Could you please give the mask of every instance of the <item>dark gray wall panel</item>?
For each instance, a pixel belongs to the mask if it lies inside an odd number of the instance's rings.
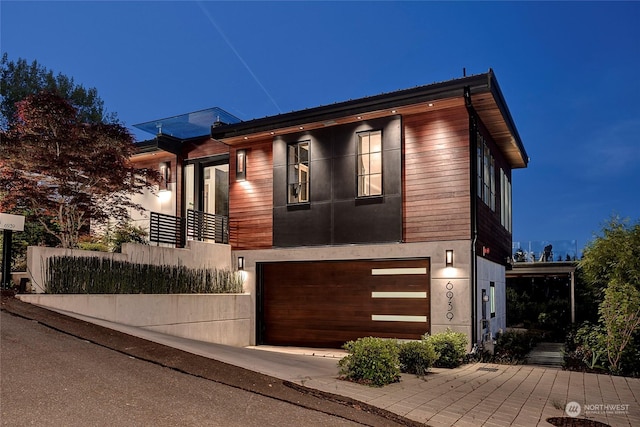
[[[273,183],[274,199],[273,220],[274,246],[279,247],[364,243],[396,242],[402,239],[401,134],[401,118],[397,116],[322,129],[274,138],[274,178]],[[357,132],[382,129],[383,143],[384,196],[365,199],[356,199],[356,148]],[[301,205],[287,205],[286,168],[287,144],[310,140],[310,178],[311,182],[310,203]]]
[[[278,233],[274,233],[274,246],[279,247],[286,247],[310,245],[327,245],[331,240],[331,203],[316,203],[316,204],[297,207],[296,208],[284,207],[280,207],[274,208],[274,230],[278,230]]]
[[[340,201],[334,203],[334,244],[365,243],[397,242],[401,240],[402,227],[401,216],[396,213],[401,211],[402,196],[388,196],[388,197],[354,201]]]

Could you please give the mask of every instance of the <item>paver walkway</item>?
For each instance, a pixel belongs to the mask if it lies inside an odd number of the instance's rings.
[[[401,382],[380,388],[374,388],[327,378],[308,379],[303,382],[305,386],[350,397],[391,411],[434,427],[455,426],[459,427],[494,426],[550,426],[546,418],[566,416],[565,409],[568,402],[577,402],[582,408],[580,417],[603,422],[612,426],[640,426],[640,379],[565,371],[557,369],[523,365],[498,365],[477,363],[465,365],[454,370],[433,368],[431,373],[423,378],[403,374]]]

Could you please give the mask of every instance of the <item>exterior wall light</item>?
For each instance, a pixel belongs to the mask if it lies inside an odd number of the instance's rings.
[[[161,162],[159,165],[159,169],[161,177],[160,186],[160,190],[167,190],[168,188],[168,184],[170,176],[170,163],[168,162]]]
[[[446,267],[453,267],[453,250],[448,249],[448,250],[445,251],[445,263]]]
[[[245,261],[243,256],[239,256],[238,259],[238,271],[243,271],[245,266],[244,260]]]
[[[236,151],[236,181],[242,181],[246,180],[246,150],[242,149]]]

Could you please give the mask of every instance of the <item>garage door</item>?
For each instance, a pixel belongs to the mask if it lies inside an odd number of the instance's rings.
[[[259,263],[258,317],[258,342],[263,344],[339,348],[347,341],[367,336],[373,336],[406,339],[417,339],[430,330],[429,259],[406,259],[404,260],[301,262]]]

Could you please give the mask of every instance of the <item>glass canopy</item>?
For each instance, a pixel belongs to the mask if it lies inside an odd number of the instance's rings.
[[[231,124],[240,122],[241,120],[222,109],[217,107],[213,107],[207,109],[166,118],[133,125],[136,128],[154,135],[167,135],[181,139],[186,139],[209,135],[211,127],[214,123],[219,122],[226,124]]]

